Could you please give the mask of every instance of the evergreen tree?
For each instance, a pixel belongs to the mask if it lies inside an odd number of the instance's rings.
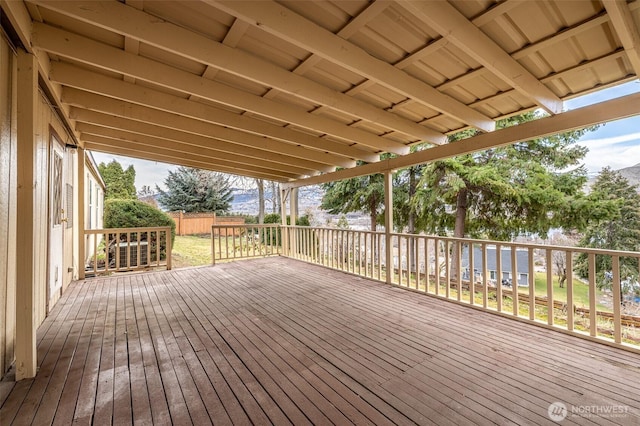
[[[135,185],[135,176],[136,172],[132,164],[125,170],[123,170],[121,164],[114,159],[107,164],[101,163],[98,166],[98,170],[102,177],[106,187],[105,196],[106,199],[136,199],[137,197]]]
[[[161,206],[170,211],[201,212],[214,212],[219,215],[228,213],[233,197],[228,177],[224,174],[208,171],[184,167],[180,167],[175,171],[170,171],[164,182],[168,190],[164,191],[156,185],[156,190],[159,194],[158,200]]]
[[[593,129],[586,129],[533,140],[519,142],[509,146],[490,149],[477,153],[463,155],[431,163],[424,168],[413,203],[417,210],[417,227],[430,233],[445,234],[453,230],[455,237],[473,236],[502,240],[508,240],[523,232],[532,232],[544,235],[552,228],[582,228],[589,214],[588,201],[582,192],[582,188],[586,182],[586,169],[578,164],[588,149],[574,144],[583,134]],[[535,113],[528,113],[498,122],[498,128],[515,125],[536,119]],[[469,136],[469,132],[460,132],[451,142]]]
[[[383,175],[379,174],[366,176],[326,183],[322,185],[325,191],[322,199],[321,208],[333,214],[337,214],[353,212],[362,212],[368,214],[370,218],[371,230],[375,231],[378,220],[378,216],[384,204],[384,184]]]
[[[601,171],[596,180],[589,195],[593,200],[601,200],[610,202],[612,206],[600,220],[594,220],[587,228],[578,245],[582,247],[629,251],[640,251],[640,195],[635,188],[618,172],[606,167]],[[600,288],[611,288],[612,257],[607,255],[596,255],[596,280]],[[639,267],[637,259],[626,257],[620,257],[620,279],[628,283],[638,281]],[[576,272],[583,278],[588,277],[588,260],[586,255],[580,255],[576,261]],[[626,292],[623,287],[622,295]]]

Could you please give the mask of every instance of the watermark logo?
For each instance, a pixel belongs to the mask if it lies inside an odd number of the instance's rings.
[[[565,404],[561,402],[554,402],[548,406],[548,415],[551,420],[556,422],[560,422],[565,419],[568,413],[568,410]]]
[[[549,418],[553,421],[559,423],[569,416],[575,417],[588,418],[600,417],[601,418],[620,418],[628,416],[630,407],[621,405],[622,406],[612,405],[603,406],[589,405],[571,406],[570,409],[562,402],[554,402],[549,405],[547,413]]]

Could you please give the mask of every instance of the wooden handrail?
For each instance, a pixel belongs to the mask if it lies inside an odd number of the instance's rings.
[[[85,276],[94,276],[119,272],[128,272],[146,270],[153,268],[164,267],[169,271],[171,267],[172,247],[171,227],[165,226],[163,227],[117,228],[89,229],[84,231],[85,245],[89,251],[88,256],[85,252]]]

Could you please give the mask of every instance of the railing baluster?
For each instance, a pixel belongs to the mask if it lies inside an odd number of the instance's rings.
[[[381,234],[377,233],[379,234],[376,234],[376,247],[377,255],[376,253],[377,272],[377,276],[378,280],[381,280],[382,272],[381,244],[382,238]]]
[[[445,294],[448,299],[451,298],[451,252],[450,243],[449,239],[444,241],[445,249],[445,281],[446,285]]]
[[[552,258],[552,249],[548,248],[546,251],[546,264],[547,286],[547,311],[548,325],[554,325],[554,302],[553,281]]]
[[[436,238],[434,241],[434,248],[435,268],[434,272],[435,280],[435,294],[440,296],[440,253],[439,255],[440,249],[440,241]]]
[[[402,246],[402,237],[400,236],[396,236],[397,254],[397,260],[398,268],[397,266],[398,276],[398,285],[402,286],[402,252],[401,254]],[[395,260],[393,266],[393,270],[395,273]],[[393,283],[393,278],[392,281]]]
[[[594,253],[588,253],[588,264],[589,286],[589,300],[590,310],[589,314],[590,322],[590,335],[596,338],[597,334],[597,323],[596,300],[596,259]]]
[[[431,293],[430,288],[430,271],[429,246],[429,239],[425,237],[424,240],[424,263],[425,285],[425,290],[427,293]]]
[[[529,247],[528,250],[528,273],[529,295],[529,319],[533,322],[535,319],[535,308],[536,304],[535,293],[535,280],[534,257],[533,248]]]
[[[567,250],[565,254],[565,258],[567,294],[567,328],[570,332],[574,330],[574,303],[573,298],[574,294],[573,277],[573,260],[571,251]]]
[[[472,243],[467,244],[468,250],[469,284],[469,303],[473,306],[475,302],[474,298],[475,292],[475,272],[474,265],[475,267],[474,256],[474,244]]]
[[[462,242],[459,240],[454,243],[454,247],[456,251],[456,255],[457,259],[456,258],[457,265],[456,263],[457,287],[457,295],[456,297],[458,301],[461,301],[462,293]]]
[[[487,244],[483,242],[481,246],[482,254],[482,265],[483,275],[482,279],[483,291],[483,308],[487,309],[488,307],[489,272],[488,268],[487,249]]]
[[[620,257],[615,254],[612,258],[612,271],[613,275],[612,280],[613,299],[614,327],[614,339],[615,343],[621,343],[622,336],[621,329],[621,306],[622,302],[621,285],[620,262]]]
[[[519,310],[518,287],[518,279],[517,256],[517,247],[512,245],[510,248],[511,258],[511,271],[512,269],[511,277],[512,299],[513,311],[513,315],[517,317],[519,316]]]
[[[500,244],[496,244],[496,295],[497,311],[502,313],[502,305],[503,301],[502,286],[502,247]]]

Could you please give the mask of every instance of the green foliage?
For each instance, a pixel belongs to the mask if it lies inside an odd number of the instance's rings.
[[[589,198],[606,202],[609,209],[603,209],[601,217],[596,217],[588,226],[578,245],[582,247],[629,251],[640,251],[640,195],[634,187],[619,173],[607,167],[601,171],[593,186]],[[602,288],[611,288],[612,257],[607,255],[595,255],[597,284]],[[621,280],[631,282],[638,280],[639,267],[637,260],[629,257],[620,257],[620,272]],[[588,260],[586,255],[580,255],[576,262],[576,272],[582,277],[588,277]]]
[[[134,186],[136,173],[132,164],[125,170],[123,170],[121,165],[117,160],[113,160],[107,164],[101,163],[98,165],[98,169],[105,183],[106,188],[105,195],[105,199],[136,199],[137,197],[135,185]]]
[[[262,243],[269,243],[277,241],[281,244],[282,241],[281,236],[281,230],[277,228],[276,233],[272,238],[271,229],[266,229],[262,237]],[[264,225],[271,224],[281,224],[281,218],[280,214],[274,213],[266,214],[264,220]],[[296,218],[296,226],[310,226],[310,221],[308,215],[303,215],[303,216]],[[287,225],[290,225],[290,216],[286,216],[286,221]]]
[[[325,191],[322,199],[321,208],[333,214],[347,213],[352,212],[361,212],[366,213],[370,216],[371,222],[371,230],[375,230],[379,215],[384,206],[384,182],[383,175],[379,174],[326,183],[322,185]]]
[[[592,199],[587,199],[581,190],[587,180],[585,167],[578,165],[588,150],[574,143],[591,128],[523,142],[434,162],[425,166],[412,204],[417,211],[417,228],[431,233],[445,234],[453,230],[456,236],[483,237],[500,240],[508,240],[523,232],[537,233],[544,236],[552,228],[577,229],[584,227],[594,207]],[[535,113],[527,113],[498,122],[498,128],[508,127],[536,119]],[[471,132],[467,131],[453,136],[451,143],[468,136]]]
[[[281,215],[276,213],[272,213],[265,215],[264,224],[281,224]],[[309,217],[308,215],[304,215],[296,218],[296,226],[311,226]],[[290,216],[287,215],[286,221],[288,226],[290,224]]]
[[[150,227],[171,226],[172,243],[175,238],[175,221],[165,213],[141,201],[126,199],[126,200],[112,199],[105,201],[104,212],[104,224],[105,228],[125,228]]]
[[[228,177],[224,174],[208,171],[184,167],[179,167],[175,172],[171,171],[164,182],[168,189],[164,191],[156,185],[156,190],[159,194],[158,201],[165,209],[171,211],[200,212],[214,212],[221,215],[228,213],[233,197]]]
[[[337,222],[337,228],[344,229],[350,229],[350,227],[347,218],[343,213],[339,218]]]

